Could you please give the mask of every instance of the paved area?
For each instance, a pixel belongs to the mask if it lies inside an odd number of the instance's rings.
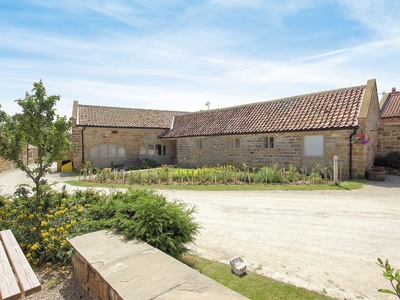
[[[179,199],[197,207],[198,213],[196,218],[203,226],[195,244],[189,246],[193,251],[207,258],[219,260],[227,263],[230,258],[240,255],[251,269],[270,277],[324,293],[340,299],[388,299],[392,298],[376,292],[378,288],[390,288],[390,284],[382,277],[382,271],[375,263],[377,258],[389,259],[395,267],[400,268],[400,241],[399,237],[400,219],[400,177],[388,176],[385,182],[368,182],[361,190],[347,191],[256,191],[225,192],[158,190],[169,199]],[[9,191],[8,186],[14,187],[21,176],[14,172],[0,173],[0,192]],[[49,176],[49,181],[59,181],[56,187],[60,189],[65,178],[59,172]],[[75,186],[68,189],[75,190]]]

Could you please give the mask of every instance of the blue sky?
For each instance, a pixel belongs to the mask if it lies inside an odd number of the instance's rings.
[[[209,100],[211,109],[282,98],[290,96],[365,84],[371,78],[377,79],[378,92],[389,91],[397,84],[399,90],[400,48],[400,1],[382,0],[282,0],[278,1],[260,0],[133,0],[68,0],[60,1],[38,0],[1,1],[0,8],[0,105],[9,115],[20,111],[14,102],[31,90],[34,82],[42,79],[49,95],[61,95],[57,108],[59,115],[71,116],[73,99],[82,104],[188,111],[207,109],[205,103]]]

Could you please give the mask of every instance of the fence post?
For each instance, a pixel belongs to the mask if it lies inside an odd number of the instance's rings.
[[[334,182],[337,186],[338,182],[338,176],[339,172],[338,167],[338,157],[339,156],[335,155],[333,161],[334,159],[333,163],[334,167]]]

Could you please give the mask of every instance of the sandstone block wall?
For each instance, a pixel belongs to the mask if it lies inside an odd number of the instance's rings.
[[[123,160],[129,160],[141,158],[151,158],[160,163],[170,164],[176,157],[175,142],[170,140],[162,140],[158,138],[161,135],[166,131],[163,129],[140,129],[100,127],[86,127],[83,131],[83,127],[78,127],[74,126],[72,132],[72,140],[74,144],[73,155],[73,161],[74,169],[79,171],[82,166],[82,131],[84,138],[84,162],[91,160],[90,153],[90,149],[104,144],[110,144],[125,148],[125,155]],[[150,144],[161,144],[166,146],[167,152],[165,156],[150,156],[140,157],[139,152],[139,147]],[[111,162],[115,162],[116,158],[109,158],[102,161],[103,165],[99,167],[109,167]]]
[[[13,169],[13,163],[4,159],[1,156],[0,158],[0,172],[2,172],[8,170]]]
[[[230,136],[217,136],[198,138],[182,138],[177,140],[177,153],[179,165],[184,166],[222,165],[229,164],[240,168],[244,164],[249,166],[258,168],[266,165],[270,166],[276,164],[286,169],[290,164],[297,167],[307,166],[309,170],[314,166],[314,162],[318,163],[323,166],[332,165],[334,156],[338,155],[342,174],[346,179],[348,175],[350,138],[351,130],[332,130],[328,131],[302,132],[271,134],[262,134]],[[324,151],[325,155],[322,159],[318,158],[309,159],[303,155],[304,148],[303,144],[305,135],[323,135],[325,147]],[[273,150],[264,148],[264,138],[273,135],[275,143]],[[356,176],[360,177],[364,176],[365,168],[357,168],[352,170]],[[357,155],[363,155],[363,151],[357,151],[353,157],[353,161],[357,161],[361,160]],[[239,139],[240,147],[236,148],[230,146],[236,143],[229,141]]]
[[[400,122],[392,124],[389,123],[383,124],[377,129],[378,135],[378,139],[377,154],[382,156],[386,155],[391,152],[398,151],[400,151]]]

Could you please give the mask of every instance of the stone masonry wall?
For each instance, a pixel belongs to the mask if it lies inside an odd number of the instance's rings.
[[[0,159],[0,172],[8,170],[13,169],[13,163],[4,159],[1,156]]]
[[[178,164],[182,166],[224,165],[229,164],[237,167],[241,167],[245,164],[251,167],[259,167],[276,164],[282,167],[286,168],[290,165],[300,167],[306,164],[306,159],[303,155],[303,139],[305,135],[323,135],[325,144],[325,156],[322,164],[327,165],[332,165],[334,155],[338,155],[341,168],[342,175],[347,178],[348,174],[350,141],[349,137],[353,130],[331,130],[329,131],[301,132],[270,134],[239,135],[235,136],[215,136],[203,138],[182,138],[177,140],[177,148]],[[275,144],[273,149],[268,149],[264,148],[264,138],[270,136],[274,137]],[[240,139],[240,148],[234,148],[231,147],[236,139]],[[232,143],[230,139],[234,140]]]
[[[365,145],[357,144],[359,145],[354,145],[353,152],[354,156],[353,165],[353,173],[356,178],[363,178],[366,170],[373,166],[374,159],[378,152],[378,134],[380,122],[380,112],[378,96],[376,88],[376,83],[368,82],[366,92],[369,96],[368,101],[364,100],[361,108],[359,120],[359,127],[357,134],[363,134],[370,139],[369,144]]]
[[[387,155],[388,153],[396,151],[400,151],[400,121],[395,123],[383,123],[378,129],[378,145],[377,154],[381,156]]]
[[[170,163],[176,157],[175,148],[175,142],[170,140],[161,140],[157,138],[166,131],[163,129],[141,129],[98,127],[86,127],[86,128],[74,126],[72,130],[72,140],[74,145],[73,154],[73,161],[74,169],[79,171],[82,166],[82,129],[84,137],[84,160],[85,162],[90,160],[90,148],[104,144],[114,144],[124,148],[125,152],[126,160],[130,160],[139,158],[139,148],[144,145],[151,144],[161,144],[167,146],[167,155],[162,159],[166,159],[165,163]]]

